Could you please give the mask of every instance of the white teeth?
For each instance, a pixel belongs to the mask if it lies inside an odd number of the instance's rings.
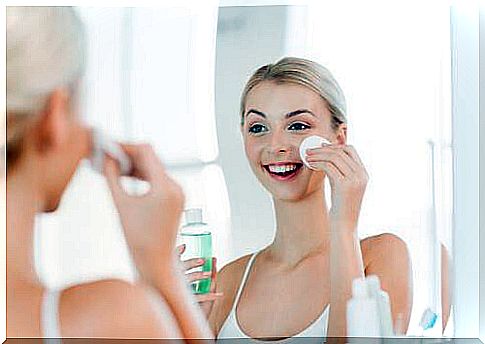
[[[297,166],[294,164],[289,164],[285,165],[268,165],[270,172],[275,173],[282,173],[295,170]]]

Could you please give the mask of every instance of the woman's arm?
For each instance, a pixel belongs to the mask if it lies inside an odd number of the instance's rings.
[[[352,281],[356,278],[363,278],[364,274],[363,268],[362,257],[357,236],[354,232],[341,228],[336,224],[331,234],[330,263],[330,309],[328,331],[328,336],[333,337],[337,337],[346,336],[347,323],[346,325],[347,302],[352,296]]]
[[[205,316],[194,297],[188,288],[187,282],[180,269],[174,265],[172,269],[164,269],[158,276],[158,278],[151,281],[153,285],[165,298],[174,315],[185,338],[190,339],[213,339],[214,337],[209,327]]]
[[[114,160],[107,158],[105,165],[105,173],[112,196],[119,213],[126,240],[143,282],[157,290],[166,301],[177,321],[184,338],[193,339],[209,339],[213,337],[203,314],[189,291],[185,278],[182,273],[175,247],[175,243],[181,214],[184,204],[184,197],[181,187],[168,176],[153,149],[147,145],[122,145],[123,149],[133,163],[132,176],[148,182],[151,187],[146,194],[134,196],[126,193],[119,181],[120,175],[119,169]]]
[[[361,249],[357,234],[357,225],[361,206],[368,179],[367,173],[358,155],[352,146],[342,145],[331,145],[323,147],[307,150],[307,160],[311,166],[325,172],[330,181],[332,206],[329,212],[330,262],[330,309],[328,331],[329,337],[345,337],[347,332],[346,315],[347,303],[352,294],[352,281],[356,278],[364,278],[364,272]]]

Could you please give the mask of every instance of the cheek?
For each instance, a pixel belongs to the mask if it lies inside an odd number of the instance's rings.
[[[250,138],[246,139],[244,143],[246,156],[251,163],[252,164],[259,164],[260,160],[261,160],[261,156],[263,149],[263,145],[260,143]]]

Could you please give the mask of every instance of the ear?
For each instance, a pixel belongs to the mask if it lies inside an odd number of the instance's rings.
[[[340,145],[346,144],[347,140],[347,124],[343,123],[342,122],[339,126],[339,127],[337,130],[337,140],[338,144],[342,144]]]
[[[69,135],[69,96],[67,91],[63,89],[56,89],[48,98],[45,108],[41,113],[38,120],[38,137],[36,146],[39,151],[43,152],[57,148],[63,145]]]

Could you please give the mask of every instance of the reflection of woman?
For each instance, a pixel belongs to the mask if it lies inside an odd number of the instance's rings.
[[[91,132],[76,119],[75,107],[76,83],[81,74],[84,52],[82,28],[72,9],[60,7],[8,7],[7,12],[7,236],[7,337],[185,337],[206,338],[212,336],[202,314],[194,305],[190,293],[185,287],[185,278],[175,264],[174,243],[183,202],[183,196],[178,186],[166,175],[160,162],[150,147],[143,145],[123,146],[134,164],[133,175],[149,182],[151,186],[150,192],[137,198],[126,194],[118,183],[118,167],[111,159],[106,163],[105,171],[115,203],[119,211],[126,238],[142,278],[135,285],[112,279],[74,286],[62,292],[45,290],[35,274],[33,259],[33,228],[36,213],[53,211],[57,208],[63,193],[81,159],[87,156],[90,150]]]
[[[241,101],[241,128],[246,154],[254,174],[273,197],[277,229],[274,241],[267,247],[252,255],[245,256],[224,267],[218,277],[218,289],[224,296],[215,302],[210,315],[211,326],[219,338],[236,337],[270,338],[300,336],[310,337],[323,336],[343,336],[346,332],[345,306],[351,295],[351,279],[372,274],[379,275],[383,289],[389,293],[394,324],[406,331],[409,321],[412,299],[411,266],[405,243],[392,234],[384,234],[359,241],[357,237],[357,223],[367,181],[367,173],[355,149],[347,144],[346,108],[343,93],[329,71],[314,62],[296,58],[285,58],[274,64],[267,65],[258,69],[246,84]],[[299,144],[309,135],[319,135],[331,141],[332,145],[307,151],[308,160],[315,171],[305,168],[299,155]],[[331,193],[331,206],[328,210],[325,196],[327,192]],[[331,190],[324,188],[325,176],[329,179]]]

